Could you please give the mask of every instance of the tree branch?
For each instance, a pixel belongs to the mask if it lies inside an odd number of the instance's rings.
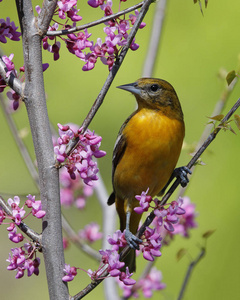
[[[57,0],[44,0],[41,11],[38,18],[38,26],[39,34],[42,38],[46,33],[47,31],[53,16],[55,9],[57,5]]]
[[[100,19],[83,25],[74,27],[73,28],[56,31],[47,31],[46,35],[49,36],[53,36],[66,35],[72,33],[89,28],[93,27],[97,25],[101,24],[116,18],[126,14],[143,6],[144,1],[142,1],[142,2],[124,10],[117,13],[113,14],[109,16],[104,17]]]
[[[154,67],[156,64],[159,46],[160,46],[161,37],[165,14],[166,7],[167,3],[167,0],[161,0],[157,1],[156,6],[155,13],[152,26],[150,42],[149,43],[148,50],[144,64],[142,73],[143,77],[152,77],[153,71],[154,71]]]
[[[204,256],[206,252],[206,250],[205,248],[201,248],[201,250],[199,254],[196,259],[191,262],[188,268],[187,272],[185,276],[181,290],[177,299],[177,300],[181,300],[185,291],[191,275],[194,269],[194,268]]]
[[[19,95],[22,97],[23,97],[23,83],[18,79],[14,76],[12,72],[10,74],[7,78],[6,76],[6,72],[7,74],[8,70],[4,62],[3,61],[1,55],[0,58],[0,74],[3,79],[6,83],[10,87]]]
[[[229,120],[229,119],[237,109],[240,105],[240,97],[230,110],[222,120],[218,127],[212,132],[199,148],[198,150],[190,161],[187,166],[190,170],[210,144],[215,138],[221,129],[221,126],[223,126],[225,122]],[[176,179],[174,183],[173,183],[171,187],[168,191],[163,198],[161,202],[161,205],[164,205],[167,201],[176,188],[179,184],[179,179]]]
[[[38,29],[36,25],[36,19],[34,16],[31,1],[25,0],[16,0],[16,4],[18,9],[19,20],[21,25],[22,31],[23,48],[26,82],[25,80],[24,102],[26,105],[36,156],[39,173],[40,192],[43,208],[46,212],[43,222],[42,244],[49,291],[49,298],[52,300],[65,300],[69,298],[67,284],[62,281],[64,264],[64,259],[61,224],[61,214],[58,170],[53,167],[55,162],[53,149],[52,138],[46,104],[43,75],[42,66],[42,58],[41,37]]]

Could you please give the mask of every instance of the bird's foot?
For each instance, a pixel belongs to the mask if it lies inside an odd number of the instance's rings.
[[[182,167],[176,168],[173,173],[175,177],[180,179],[180,183],[182,187],[186,187],[187,183],[188,185],[189,180],[187,176],[188,174],[192,174],[191,170],[188,168],[184,166]]]
[[[137,250],[139,250],[139,243],[142,243],[142,240],[137,237],[131,232],[127,229],[125,231],[125,238],[127,242],[130,247],[131,248]]]

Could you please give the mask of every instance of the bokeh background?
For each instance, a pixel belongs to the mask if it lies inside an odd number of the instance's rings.
[[[163,255],[158,260],[156,264],[163,274],[163,281],[168,286],[163,292],[154,292],[153,299],[176,299],[181,287],[184,276],[190,261],[189,257],[195,258],[199,254],[199,249],[203,243],[202,234],[208,230],[215,230],[214,234],[208,239],[206,255],[194,271],[185,295],[185,299],[240,299],[240,260],[239,256],[240,198],[239,171],[240,133],[221,132],[201,158],[207,165],[197,167],[185,194],[196,204],[198,228],[191,231],[191,239],[176,238],[170,247],[163,249]],[[240,39],[240,25],[239,21],[240,5],[239,0],[209,0],[208,8],[204,9],[204,17],[200,12],[198,4],[193,5],[193,1],[169,0],[167,6],[163,33],[153,76],[168,80],[176,89],[185,115],[186,131],[185,141],[189,146],[197,143],[206,124],[225,86],[225,82],[218,75],[220,70],[230,71],[239,67]],[[50,53],[43,51],[43,62],[50,62],[50,67],[44,74],[49,113],[52,124],[71,122],[81,124],[98,94],[108,74],[107,67],[98,62],[94,70],[85,73],[81,70],[83,63],[67,51],[62,44],[60,61],[54,62]],[[123,122],[135,108],[134,97],[115,88],[118,85],[132,82],[141,77],[143,64],[148,46],[155,6],[153,3],[145,19],[147,26],[138,32],[136,41],[141,47],[135,52],[129,52],[109,91],[103,104],[90,127],[103,137],[102,149],[107,151],[107,156],[99,160],[101,173],[109,193],[111,192],[111,156],[118,130]],[[23,162],[6,123],[4,116],[0,110],[1,141],[0,146],[0,194],[7,196],[34,194],[38,192]],[[14,245],[8,240],[5,227],[2,225],[0,233],[1,242],[0,253],[0,281],[1,299],[48,299],[48,294],[43,261],[41,266],[39,278],[33,276],[15,280],[15,273],[6,270],[8,253]],[[74,209],[64,210],[64,214],[71,220],[71,224],[77,230],[92,221],[97,221],[101,224],[100,206],[96,198],[91,197],[84,212],[79,212]],[[66,251],[66,262],[84,269],[97,269],[97,264],[73,246]],[[9,41],[6,45],[0,45],[7,56],[13,52],[16,69],[23,65],[21,43]],[[102,17],[101,9],[91,9],[84,0],[80,2],[80,13],[84,23]],[[3,0],[0,5],[0,18],[10,17],[18,24],[14,1]],[[79,271],[79,275],[69,286],[72,295],[87,285],[90,280],[86,273]],[[14,117],[19,130],[28,130],[28,122],[24,105]],[[223,113],[227,112],[240,96],[239,82],[228,100]],[[86,299],[104,299],[103,286],[99,285]],[[104,34],[102,25],[88,31],[93,33],[93,40]],[[189,254],[177,262],[176,254],[181,247],[187,248]],[[184,148],[178,165],[185,165],[191,158]],[[30,134],[23,138],[33,158],[34,154]],[[146,263],[139,257],[138,264],[138,272],[133,278],[137,278]],[[135,4],[137,1],[128,1],[122,4],[122,8]],[[35,229],[41,231],[41,224],[35,223]],[[93,246],[98,250],[101,246],[99,241]],[[118,1],[114,1],[114,6],[118,8]],[[35,6],[39,2],[33,1]]]

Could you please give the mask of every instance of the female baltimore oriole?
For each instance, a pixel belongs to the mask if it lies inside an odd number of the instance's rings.
[[[126,257],[124,261],[130,272],[135,271],[135,250],[140,248],[138,243],[143,242],[135,236],[141,218],[141,214],[137,214],[133,209],[140,204],[135,197],[148,189],[148,195],[153,197],[156,195],[162,195],[167,184],[174,177],[179,176],[182,186],[186,186],[188,181],[187,174],[191,171],[184,167],[174,170],[179,157],[185,132],[182,109],[176,93],[173,87],[167,82],[161,79],[149,78],[142,78],[133,83],[120,86],[118,88],[128,91],[135,95],[138,106],[137,110],[130,115],[121,127],[118,136],[114,149],[113,156],[113,164],[112,175],[113,191],[108,200],[108,206],[115,202],[120,221],[120,230],[125,232],[125,237],[130,247],[133,248]]]

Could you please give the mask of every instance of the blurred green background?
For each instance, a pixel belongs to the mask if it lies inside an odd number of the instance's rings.
[[[240,133],[221,132],[202,158],[206,165],[197,167],[186,194],[196,204],[198,228],[191,231],[191,238],[187,240],[179,237],[167,248],[163,249],[163,255],[158,260],[156,264],[163,274],[163,281],[168,287],[162,292],[155,292],[152,299],[177,299],[190,258],[186,256],[177,263],[176,252],[183,247],[187,249],[191,257],[195,258],[203,241],[201,235],[208,230],[216,230],[208,241],[206,255],[195,269],[186,292],[184,299],[240,299],[239,282],[240,278],[239,237],[240,220],[239,215],[240,207],[239,162]],[[240,25],[239,21],[240,5],[239,0],[209,0],[209,4],[202,17],[199,6],[191,1],[168,1],[163,33],[155,69],[154,76],[168,80],[176,89],[185,115],[186,131],[185,143],[193,144],[198,141],[211,113],[225,86],[225,82],[218,77],[219,69],[232,70],[238,68],[238,58],[240,51]],[[62,44],[59,61],[53,62],[52,55],[44,50],[42,62],[50,62],[50,67],[44,74],[50,120],[55,125],[59,122],[63,124],[69,122],[81,124],[98,94],[108,74],[107,67],[98,62],[94,70],[83,73],[82,68],[84,63],[69,53]],[[111,156],[118,130],[123,122],[135,108],[134,97],[116,89],[118,85],[132,82],[141,77],[142,68],[148,45],[155,5],[152,4],[145,21],[148,25],[137,33],[136,41],[141,47],[135,52],[129,52],[109,91],[103,104],[90,127],[103,137],[101,150],[107,150],[107,156],[99,160],[100,169],[109,193],[111,192]],[[7,196],[33,194],[37,191],[20,156],[2,113],[0,112],[1,139],[0,148],[0,194]],[[0,281],[1,299],[48,299],[48,295],[43,260],[41,265],[40,276],[15,280],[15,272],[6,271],[8,254],[11,247],[15,247],[7,238],[6,230],[3,225],[0,232],[1,243],[0,252]],[[71,209],[64,211],[76,230],[93,220],[101,223],[100,206],[93,196],[89,201],[84,213]],[[66,262],[84,269],[97,269],[97,264],[79,251],[72,245],[66,252]],[[10,41],[6,44],[1,46],[6,55],[13,53],[16,69],[23,65],[22,51],[19,43]],[[83,18],[83,23],[102,17],[101,9],[91,9],[85,2],[80,4],[80,14]],[[89,283],[89,277],[83,272],[79,271],[75,280],[69,284],[71,295],[75,294]],[[0,19],[8,16],[18,24],[13,1],[4,1],[0,5]],[[19,129],[28,128],[28,122],[23,104],[21,110],[13,116]],[[223,113],[227,112],[240,96],[240,87],[239,82],[228,101]],[[102,284],[85,299],[104,299]],[[99,36],[104,37],[101,25],[91,30],[93,41]],[[191,158],[186,150],[182,150],[179,165],[186,164]],[[33,146],[29,135],[24,139],[34,159]],[[144,267],[143,259],[139,259],[136,279]],[[122,8],[135,4],[136,0],[122,3]],[[40,224],[35,224],[35,229],[40,231]],[[99,249],[102,244],[96,243],[95,248]],[[113,4],[118,8],[118,0]]]

